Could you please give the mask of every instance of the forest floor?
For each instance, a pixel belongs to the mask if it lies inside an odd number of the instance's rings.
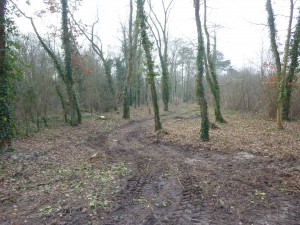
[[[153,114],[149,114],[147,108],[136,109],[132,110],[132,120],[121,120],[121,114],[111,113],[104,114],[106,118],[102,120],[99,115],[90,116],[78,127],[63,125],[47,129],[30,137],[17,138],[14,143],[16,150],[0,155],[0,225],[34,224],[81,225],[89,224],[114,225],[156,225],[160,224],[179,225],[208,225],[212,224],[223,225],[300,225],[300,121],[285,123],[285,129],[278,132],[274,122],[257,115],[243,114],[232,112],[225,113],[227,124],[218,124],[219,128],[211,130],[211,141],[203,143],[198,138],[200,119],[197,104],[183,104],[178,107],[172,106],[169,113],[162,112],[161,117],[165,132],[157,133],[153,132],[154,127]]]

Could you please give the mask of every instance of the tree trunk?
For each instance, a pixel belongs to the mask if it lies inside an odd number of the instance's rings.
[[[7,69],[6,46],[7,37],[6,30],[6,0],[1,0],[0,3],[0,151],[8,148],[11,144],[11,139],[13,134],[12,127],[13,123],[12,112],[12,105],[9,92],[10,92],[9,75]]]
[[[150,88],[152,99],[154,113],[155,123],[155,131],[162,129],[162,125],[160,121],[159,108],[157,98],[155,83],[155,77],[156,75],[154,71],[154,64],[151,53],[151,47],[152,45],[148,37],[148,35],[146,29],[146,16],[144,10],[144,4],[145,0],[138,0],[137,3],[137,12],[139,20],[140,31],[141,33],[142,43],[145,53],[148,71],[147,78]]]
[[[274,14],[272,6],[271,0],[267,0],[266,4],[266,8],[268,15],[268,24],[270,32],[270,38],[272,51],[275,59],[276,67],[276,72],[278,85],[277,96],[276,116],[277,126],[278,129],[283,129],[282,120],[282,105],[281,96],[283,93],[281,92],[283,83],[281,66],[281,62],[280,58],[276,41],[276,31]]]
[[[151,93],[153,106],[154,113],[155,125],[155,131],[162,129],[162,125],[160,121],[159,109],[157,97],[155,81],[154,77],[149,80],[149,81]]]
[[[205,65],[206,66],[207,76],[210,76],[210,82],[207,83],[209,84],[214,100],[214,108],[215,118],[216,122],[225,123],[225,121],[223,117],[221,112],[220,99],[220,90],[216,69],[216,65],[210,50],[210,36],[208,31],[206,21],[207,23],[206,11],[207,9],[206,0],[204,0],[204,28],[206,35],[207,44],[206,48],[207,48],[206,54],[206,58],[207,62]],[[216,38],[215,40],[215,47],[216,45]]]
[[[70,104],[70,122],[71,126],[75,126],[81,123],[81,115],[78,102],[76,93],[75,93],[73,77],[72,60],[71,37],[70,32],[68,26],[68,0],[61,0],[62,8],[62,40],[64,49],[65,57],[65,82],[67,87],[67,91]]]
[[[170,98],[170,89],[169,78],[169,74],[167,60],[167,56],[165,53],[165,55],[161,57],[164,59],[161,59],[162,75],[162,98],[164,105],[164,111],[169,111],[168,102],[169,104]]]
[[[105,60],[103,56],[102,60],[104,65],[104,68],[107,80],[108,87],[110,92],[113,104],[113,107],[115,111],[117,111],[117,107],[115,91],[113,83],[112,75],[111,68],[112,70],[111,60],[106,59]]]
[[[203,80],[204,70],[204,53],[205,55],[204,46],[203,36],[202,34],[200,17],[199,13],[200,5],[199,0],[194,0],[195,14],[197,30],[198,39],[197,56],[197,60],[196,64],[197,68],[197,76],[196,93],[200,107],[201,115],[201,122],[200,137],[202,141],[209,141],[209,121],[208,116],[207,103],[204,92]]]
[[[56,84],[55,87],[56,92],[59,97],[59,99],[60,99],[63,111],[63,115],[64,121],[66,124],[68,121],[68,108],[66,102],[62,93],[58,84]]]
[[[164,17],[163,23],[160,22],[157,16],[150,3],[149,4],[151,12],[154,16],[154,18],[151,17],[151,13],[149,17],[156,31],[156,34],[150,25],[150,28],[155,39],[158,50],[161,67],[162,71],[161,86],[162,98],[164,106],[164,111],[168,111],[169,110],[168,106],[170,99],[170,83],[169,79],[168,58],[168,38],[167,25],[171,7],[173,0],[171,0],[168,5],[165,5],[164,1],[162,1]]]
[[[133,8],[133,2],[134,1],[130,0],[130,9],[129,22],[128,43],[128,57],[127,55],[128,60],[127,67],[128,65],[126,77],[124,85],[123,94],[123,119],[130,119],[130,109],[128,95],[128,86],[130,85],[130,81],[133,73],[133,44],[132,32]],[[127,47],[126,45],[125,48]]]
[[[292,47],[290,53],[291,63],[290,61],[289,71],[287,75],[286,84],[286,89],[285,98],[283,104],[283,119],[286,120],[290,120],[289,115],[290,109],[291,99],[293,88],[292,83],[294,82],[295,78],[295,73],[299,63],[298,64],[300,37],[300,10],[299,13],[297,22],[296,29],[293,35],[293,40]]]

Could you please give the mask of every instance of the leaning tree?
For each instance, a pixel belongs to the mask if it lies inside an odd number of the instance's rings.
[[[75,126],[81,123],[81,115],[80,108],[76,92],[74,87],[73,70],[72,58],[73,52],[71,39],[72,35],[69,25],[70,27],[69,13],[68,0],[61,0],[61,5],[59,9],[56,2],[48,1],[49,6],[51,13],[56,12],[61,12],[61,33],[62,45],[64,54],[64,58],[62,60],[55,52],[46,42],[41,36],[38,31],[35,25],[33,18],[28,16],[23,12],[19,8],[17,4],[10,0],[19,11],[22,15],[29,19],[36,35],[44,49],[49,55],[53,61],[57,72],[60,77],[65,85],[68,97],[68,107],[66,102],[62,102],[63,108],[68,108],[68,112],[70,119],[69,121],[72,126]]]

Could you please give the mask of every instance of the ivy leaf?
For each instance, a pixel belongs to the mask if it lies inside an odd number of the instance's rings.
[[[2,119],[5,123],[8,119],[9,118],[5,115],[4,116],[3,114]]]

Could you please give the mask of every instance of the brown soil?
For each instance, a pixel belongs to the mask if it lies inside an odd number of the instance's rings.
[[[300,137],[299,122],[287,123],[285,131],[276,131],[274,122],[252,115],[226,114],[229,123],[211,131],[211,142],[203,143],[198,141],[199,120],[196,105],[185,105],[168,113],[163,113],[162,117],[165,131],[157,133],[153,133],[153,121],[147,110],[138,109],[133,112],[134,121],[122,121],[117,114],[105,115],[109,118],[103,121],[96,116],[86,120],[78,127],[63,126],[47,130],[33,136],[19,139],[15,141],[16,152],[2,154],[0,164],[0,224],[56,224],[149,225],[167,224],[194,225],[218,224],[295,225],[300,224]]]

